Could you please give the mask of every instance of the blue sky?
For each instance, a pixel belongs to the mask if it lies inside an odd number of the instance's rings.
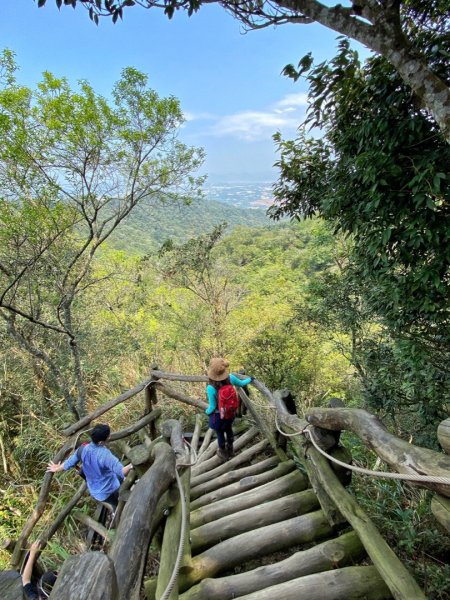
[[[205,6],[189,19],[185,13],[178,12],[170,22],[159,9],[146,10],[136,7],[126,10],[123,21],[114,25],[105,18],[97,28],[89,19],[85,9],[65,7],[58,11],[53,0],[47,0],[47,5],[40,10],[33,0],[0,0],[0,48],[9,48],[15,52],[20,69],[19,80],[28,85],[35,85],[44,69],[58,76],[67,76],[73,85],[80,79],[87,79],[98,92],[107,96],[124,67],[133,66],[148,74],[150,85],[161,95],[173,95],[179,98],[187,121],[180,134],[184,143],[204,147],[207,155],[204,171],[209,174],[211,181],[259,181],[275,179],[275,173],[272,166],[277,157],[271,135],[279,130],[287,137],[292,137],[304,114],[307,90],[303,82],[295,83],[281,75],[282,68],[289,63],[295,63],[310,50],[317,60],[333,57],[336,46],[336,34],[318,25],[289,25],[244,33],[240,24],[218,6]]]

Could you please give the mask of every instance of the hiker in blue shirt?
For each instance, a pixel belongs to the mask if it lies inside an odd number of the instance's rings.
[[[133,467],[131,463],[125,467],[104,444],[110,436],[110,427],[106,424],[96,424],[90,433],[91,443],[83,447],[81,454],[77,452],[73,453],[66,461],[58,463],[50,462],[46,471],[54,473],[67,470],[76,466],[81,461],[89,492],[94,499],[110,504],[115,511],[118,503],[118,490],[123,479]]]
[[[238,405],[238,400],[237,395],[231,386],[244,387],[253,381],[254,377],[248,377],[244,379],[240,379],[233,374],[229,374],[229,362],[222,358],[212,358],[207,373],[209,380],[206,390],[209,407],[205,411],[209,418],[209,427],[215,430],[217,435],[218,445],[217,456],[222,460],[230,458],[234,455],[233,448],[234,437],[232,426]],[[224,408],[223,405],[228,402],[231,408]],[[229,399],[222,399],[228,391]],[[222,409],[222,415],[219,413]]]

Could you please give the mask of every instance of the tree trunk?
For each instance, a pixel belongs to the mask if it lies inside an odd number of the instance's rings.
[[[246,509],[218,519],[196,528],[191,531],[191,545],[193,553],[197,553],[224,540],[248,531],[255,531],[255,536],[259,528],[316,510],[320,506],[313,490],[307,490],[296,493]]]
[[[229,539],[216,545],[192,559],[192,570],[185,576],[181,578],[179,583],[181,591],[185,590],[206,578],[213,577],[217,574],[254,559],[287,549],[298,544],[308,543],[331,534],[331,530],[322,511],[315,512],[258,529],[257,536],[254,531],[247,532]]]
[[[295,471],[276,480],[233,497],[228,498],[203,507],[196,510],[191,513],[191,531],[195,528],[215,520],[237,512],[281,497],[286,494],[293,493],[305,490],[308,484],[307,479],[299,471]]]
[[[319,573],[353,564],[363,558],[365,554],[364,548],[355,532],[350,532],[339,537],[316,545],[309,549],[297,552],[282,561],[262,566],[247,572],[214,579],[205,579],[180,596],[180,600],[231,600],[261,589],[314,573]],[[304,596],[309,599],[309,594]]]
[[[421,102],[422,106],[430,112],[447,141],[450,142],[450,90],[443,80],[441,79],[431,70],[423,59],[411,53],[407,47],[392,47],[392,39],[391,42],[391,48],[387,48],[383,54],[396,70],[405,83],[409,85]]]
[[[329,7],[314,0],[277,0],[277,4],[302,14],[341,34],[357,40],[368,48],[385,57],[397,71],[402,79],[413,91],[419,99],[423,106],[427,108],[440,128],[444,137],[450,142],[450,91],[446,82],[438,77],[429,67],[423,58],[413,53],[406,38],[398,25],[399,19],[398,4],[388,3],[384,5],[377,5],[376,12],[371,13],[371,3],[362,3],[362,9],[366,8],[368,12],[363,16],[368,20],[363,22],[356,13],[351,14],[348,8],[338,5]]]
[[[227,473],[216,479],[221,480],[217,486],[209,493],[202,494],[202,489],[205,489],[209,482],[202,484],[191,490],[191,498],[196,498],[191,504],[191,511],[212,503],[244,492],[274,480],[292,471],[296,467],[292,461],[287,461],[280,463],[274,468],[266,470],[279,460],[277,457],[272,457],[253,465]],[[227,485],[229,481],[234,482]]]

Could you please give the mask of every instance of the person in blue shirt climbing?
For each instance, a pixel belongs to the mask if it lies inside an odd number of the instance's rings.
[[[96,424],[90,434],[92,442],[84,447],[81,453],[75,452],[64,462],[56,463],[50,462],[46,471],[54,473],[67,470],[76,466],[81,461],[89,492],[94,499],[110,504],[115,511],[118,503],[118,490],[123,479],[134,466],[131,464],[124,466],[105,445],[110,433],[110,427],[106,424]]]
[[[223,358],[212,358],[207,373],[209,380],[206,390],[208,402],[208,407],[205,411],[209,418],[209,427],[216,431],[218,443],[217,455],[222,461],[233,456],[233,447],[234,437],[232,426],[239,404],[239,400],[233,386],[244,387],[253,381],[254,377],[248,377],[242,380],[229,372],[229,362]]]

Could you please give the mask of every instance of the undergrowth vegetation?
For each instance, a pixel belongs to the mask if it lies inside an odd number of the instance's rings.
[[[450,549],[450,540],[448,534],[437,522],[431,512],[430,505],[432,494],[429,490],[425,490],[414,487],[405,482],[374,477],[369,475],[354,474],[350,489],[360,505],[368,514],[386,541],[411,572],[424,591],[427,597],[434,600],[446,600],[450,595],[450,567],[448,560]],[[345,445],[352,448],[353,461],[356,465],[372,469],[376,463],[376,456],[365,448],[361,447],[353,436],[346,435]],[[384,471],[383,465],[374,470]]]

